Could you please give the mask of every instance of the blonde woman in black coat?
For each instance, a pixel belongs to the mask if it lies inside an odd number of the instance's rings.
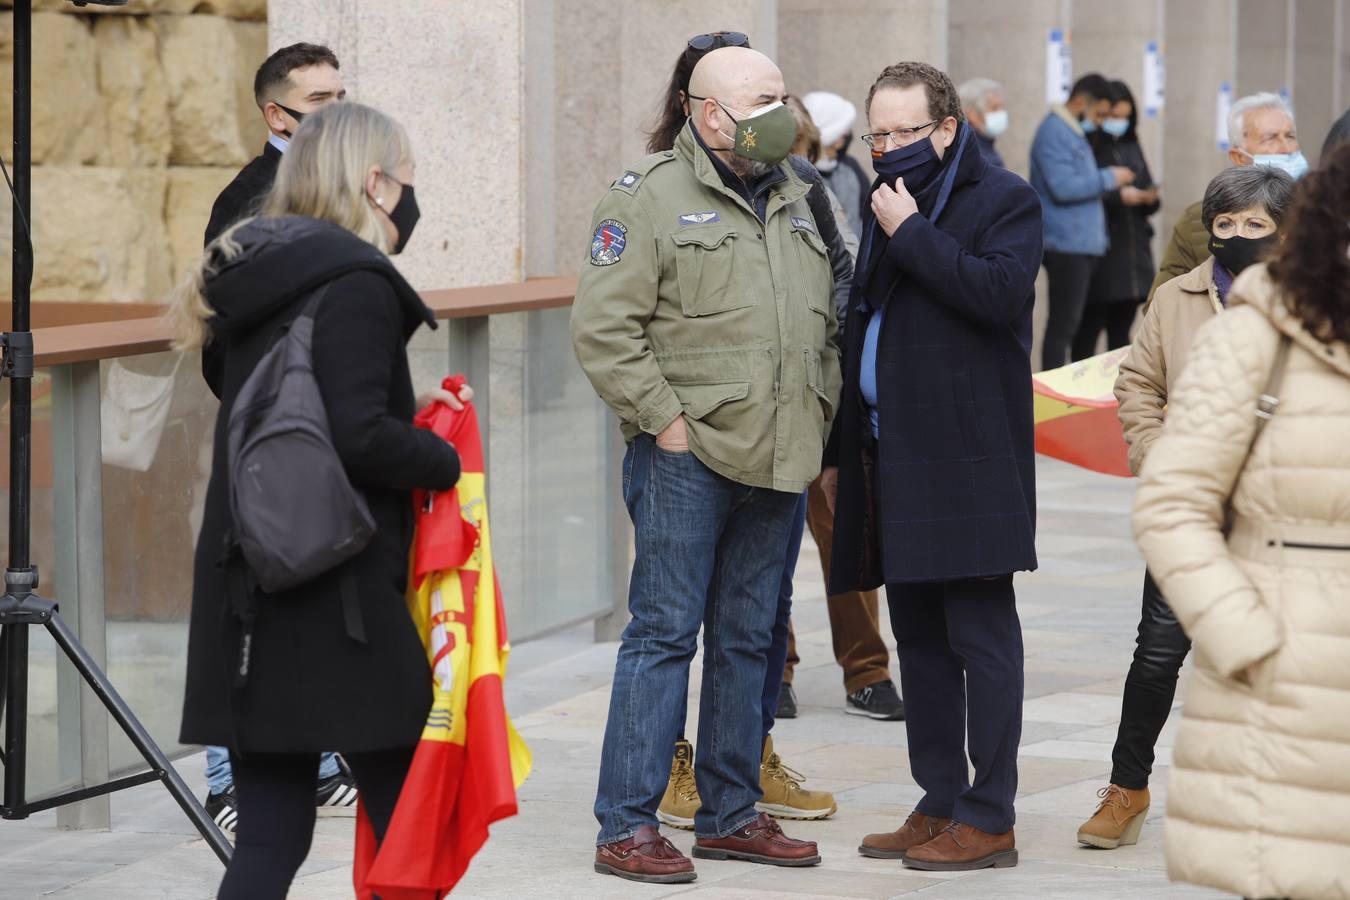
[[[383,838],[431,702],[430,668],[404,602],[413,525],[412,489],[451,489],[460,475],[459,459],[452,446],[411,424],[416,405],[406,351],[407,340],[422,325],[435,326],[432,314],[384,254],[401,250],[417,220],[412,152],[403,127],[372,108],[343,102],[308,115],[283,160],[261,217],[237,225],[209,246],[201,271],[175,304],[181,346],[192,350],[210,341],[225,364],[211,387],[221,399],[212,472],[196,557],[182,742],[223,745],[230,749],[239,804],[236,852],[220,888],[222,900],[282,898],[308,852],[315,819],[314,797],[318,754],[325,749],[344,753],[379,838]],[[247,584],[223,551],[231,524],[225,426],[234,397],[282,326],[295,318],[317,287],[329,285],[315,318],[312,361],[336,448],[351,482],[365,495],[377,527],[370,545],[342,567],[284,594],[256,596],[248,681],[235,683],[242,638],[235,593]],[[338,581],[348,573],[356,579],[357,609],[344,608]]]

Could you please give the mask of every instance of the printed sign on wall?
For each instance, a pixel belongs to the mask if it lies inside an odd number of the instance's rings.
[[[1165,63],[1161,45],[1155,41],[1150,41],[1145,47],[1143,81],[1143,105],[1145,116],[1155,119],[1161,112],[1165,103]]]
[[[1048,104],[1062,104],[1068,100],[1072,82],[1072,52],[1067,34],[1062,29],[1054,29],[1049,32],[1046,48],[1046,100]]]
[[[1220,151],[1227,151],[1230,147],[1228,132],[1228,120],[1234,100],[1232,83],[1224,82],[1219,85],[1216,106],[1216,145]]]

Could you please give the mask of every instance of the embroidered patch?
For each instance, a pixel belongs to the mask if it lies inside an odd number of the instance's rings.
[[[714,210],[709,212],[683,214],[679,216],[679,221],[682,226],[704,224],[716,222],[720,221],[720,214]]]
[[[640,180],[642,176],[632,171],[628,171],[619,179],[618,184],[626,188],[634,188]]]
[[[795,229],[808,231],[814,233],[815,229],[814,225],[809,220],[802,217],[793,216],[790,221]]]
[[[626,226],[614,219],[606,219],[600,222],[593,237],[590,254],[591,264],[598,266],[609,266],[618,262],[626,246]]]

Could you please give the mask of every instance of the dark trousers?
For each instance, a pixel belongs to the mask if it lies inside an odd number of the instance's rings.
[[[1017,754],[1021,734],[1024,679],[1022,631],[1016,610],[1012,575],[995,578],[912,584],[887,584],[887,592],[906,707],[909,756],[912,776],[925,793],[916,810],[938,818],[951,818],[989,833],[1001,834],[1013,829],[1017,778]],[[967,751],[975,774],[972,782],[967,765]]]
[[[843,593],[827,597],[827,605],[834,655],[842,671],[845,690],[849,694],[890,679],[888,650],[880,630],[877,591]],[[828,579],[832,549],[833,517],[818,478],[809,489],[807,523],[818,549],[822,570]],[[795,645],[795,637],[790,634],[786,666],[783,673],[783,681],[791,685],[796,664],[800,662]]]
[[[234,784],[239,805],[235,850],[218,893],[219,900],[284,900],[295,875],[309,852],[315,823],[319,752],[290,754],[232,754]],[[343,755],[352,772],[378,842],[383,840],[413,757],[413,748]]]
[[[1072,344],[1072,357],[1074,362],[1095,356],[1101,332],[1106,331],[1108,352],[1130,344],[1130,334],[1138,308],[1143,302],[1142,298],[1136,301],[1117,301],[1087,304]]]
[[[1101,258],[1093,256],[1046,251],[1042,259],[1048,276],[1048,315],[1042,350],[1042,369],[1049,370],[1068,364],[1071,344],[1078,331],[1085,309],[1093,271]]]
[[[1125,684],[1121,720],[1113,753],[1112,784],[1139,791],[1147,786],[1155,757],[1155,745],[1169,715],[1174,698],[1179,673],[1191,645],[1150,573],[1145,573],[1142,601],[1142,609],[1134,656]]]

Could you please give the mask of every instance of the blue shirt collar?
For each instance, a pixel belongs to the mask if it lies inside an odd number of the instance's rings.
[[[283,154],[288,150],[289,145],[289,141],[279,135],[274,133],[269,135],[268,142]]]

